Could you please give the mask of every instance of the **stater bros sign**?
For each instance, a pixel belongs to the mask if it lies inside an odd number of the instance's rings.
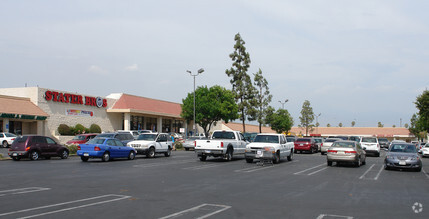
[[[107,106],[107,100],[100,97],[92,97],[66,93],[62,93],[48,90],[49,91],[46,91],[44,96],[47,101],[49,101],[67,103],[82,105],[93,106],[101,108],[101,107],[106,108]]]

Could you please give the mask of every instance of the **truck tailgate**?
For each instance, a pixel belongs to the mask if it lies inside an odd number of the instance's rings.
[[[209,149],[207,150],[223,149],[222,145],[222,141],[220,140],[196,140],[196,145],[195,149]]]

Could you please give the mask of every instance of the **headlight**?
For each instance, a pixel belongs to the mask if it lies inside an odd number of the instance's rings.
[[[264,147],[265,152],[266,151],[275,152],[275,148],[273,147]]]
[[[385,157],[388,159],[395,159],[394,156],[388,155]]]
[[[411,160],[419,160],[419,157],[411,157]]]

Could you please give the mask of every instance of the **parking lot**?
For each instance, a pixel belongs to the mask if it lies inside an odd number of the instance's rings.
[[[367,157],[367,164],[358,168],[346,165],[327,167],[325,156],[319,154],[295,154],[292,162],[283,160],[277,165],[257,165],[256,162],[250,164],[240,157],[228,162],[218,159],[209,158],[206,162],[199,161],[193,151],[174,151],[171,157],[158,156],[152,160],[139,155],[135,160],[119,160],[104,162],[95,159],[85,163],[75,156],[65,160],[57,159],[33,161],[28,160],[14,161],[10,160],[0,161],[1,180],[0,187],[0,218],[183,218],[417,218],[429,218],[429,172],[429,158],[423,159],[423,172],[401,171],[387,171],[383,169],[384,152],[378,157]]]

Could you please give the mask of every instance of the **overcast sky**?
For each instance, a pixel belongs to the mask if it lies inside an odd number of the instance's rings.
[[[429,1],[324,0],[314,1],[227,0],[133,1],[84,0],[80,1],[36,0],[0,0],[0,70],[1,88],[35,86],[96,96],[106,96],[111,93],[124,93],[180,103],[187,94],[193,91],[193,79],[185,70],[195,72],[202,67],[206,71],[195,79],[197,86],[205,85],[209,86],[218,85],[232,89],[225,71],[233,64],[228,54],[233,53],[234,35],[240,32],[252,60],[248,74],[252,76],[260,68],[268,81],[273,99],[271,105],[277,109],[282,106],[278,101],[290,100],[285,105],[298,125],[303,101],[309,100],[314,112],[321,115],[318,120],[322,127],[329,123],[335,127],[341,122],[349,128],[353,119],[359,127],[376,126],[379,121],[388,127],[408,123],[413,113],[417,111],[413,102],[429,85]]]

